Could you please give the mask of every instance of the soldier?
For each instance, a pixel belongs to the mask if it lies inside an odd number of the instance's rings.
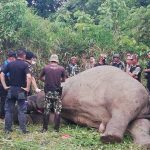
[[[135,54],[134,54],[130,57],[132,58],[132,62],[131,65],[132,63],[129,73],[129,75],[134,78],[140,82],[141,82],[141,75],[142,69],[138,62],[138,56]]]
[[[118,54],[114,54],[113,56],[113,60],[110,65],[114,66],[115,67],[119,68],[124,71],[125,69],[125,65],[124,64],[120,59],[120,55]]]
[[[33,86],[35,90],[35,92],[39,92],[42,91],[38,88],[34,75],[33,66],[35,63],[35,56],[32,52],[28,51],[26,53],[26,60],[25,60],[28,65],[32,78],[32,82],[31,83]],[[29,95],[32,95],[32,93],[30,89]]]
[[[4,119],[5,115],[4,107],[7,94],[7,92],[3,87],[1,83],[0,84],[0,118]],[[1,71],[3,71],[9,63],[15,61],[16,59],[16,53],[14,51],[10,50],[8,53],[7,58],[7,60],[5,60],[1,67]],[[6,84],[9,85],[9,73],[5,74],[5,76]]]
[[[30,88],[31,80],[31,76],[27,63],[25,63],[25,52],[21,50],[20,49],[17,53],[17,57],[16,61],[9,63],[3,71],[2,70],[1,77],[1,81],[3,86],[5,90],[9,90],[8,91],[5,104],[5,132],[8,133],[12,132],[13,114],[15,106],[16,101],[17,101],[18,107],[18,118],[21,131],[25,134],[29,132],[26,129],[26,114],[25,116],[26,108],[26,102],[25,104],[26,98],[26,92],[29,92]],[[9,79],[10,77],[9,83],[9,87],[6,83],[5,76],[5,74],[9,73]]]
[[[61,82],[64,82],[65,80],[65,70],[62,66],[58,65],[59,62],[58,57],[56,54],[52,54],[50,58],[50,64],[49,64],[43,68],[40,76],[40,80],[44,81],[45,85],[44,84],[45,100],[44,112],[43,121],[43,127],[42,132],[46,132],[48,130],[48,126],[50,113],[53,109],[55,114],[54,118],[54,122],[55,124],[54,128],[57,132],[59,131],[60,123],[60,114],[62,107],[61,96],[62,90],[61,86]]]
[[[145,76],[147,80],[147,88],[150,93],[150,60],[147,64],[147,67],[144,71]],[[149,59],[150,57],[150,52],[147,53],[148,57]]]
[[[74,55],[72,58],[71,56],[71,60],[69,64],[66,69],[67,71],[67,76],[70,77],[71,77],[79,73],[80,71],[79,66],[77,64],[77,59]]]

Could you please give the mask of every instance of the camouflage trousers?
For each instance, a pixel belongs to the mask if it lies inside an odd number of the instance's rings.
[[[48,115],[53,109],[55,113],[60,113],[62,108],[61,96],[60,96],[59,92],[55,91],[54,92],[50,91],[46,93],[45,96],[44,110],[44,114],[47,115]]]

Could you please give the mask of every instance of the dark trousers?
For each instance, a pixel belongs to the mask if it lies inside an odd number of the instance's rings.
[[[150,79],[148,79],[147,82],[147,88],[150,93]]]
[[[2,118],[2,120],[5,116],[5,108],[4,110],[5,105],[6,95],[2,96],[0,98],[0,118]]]
[[[13,118],[13,114],[15,107],[16,102],[17,102],[18,110],[18,117],[20,129],[23,131],[26,131],[26,114],[25,116],[26,109],[26,105],[25,100],[26,102],[25,92],[20,89],[22,88],[15,87],[11,87],[11,89],[9,89],[6,100],[5,105],[5,130],[11,130],[12,128]]]

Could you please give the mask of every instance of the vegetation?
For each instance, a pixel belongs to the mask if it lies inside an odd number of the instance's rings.
[[[92,55],[97,56],[101,53],[106,53],[111,55],[116,52],[123,54],[127,52],[135,52],[143,57],[146,52],[150,50],[150,1],[148,0],[0,0],[0,48],[4,53],[9,49],[17,49],[21,47],[34,51],[38,57],[38,71],[43,64],[48,61],[50,54],[56,52],[60,57],[61,63],[66,63],[69,57],[73,55],[81,56],[82,52],[88,55]],[[15,131],[10,135],[5,135],[2,129],[4,124],[0,123],[0,145],[1,149],[23,150],[32,149],[53,149],[61,150],[65,149],[71,150],[75,149],[80,150],[88,149],[99,150],[113,150],[139,149],[133,145],[130,137],[126,135],[124,142],[120,144],[109,145],[105,145],[100,142],[98,133],[94,130],[70,125],[63,125],[60,133],[55,133],[51,127],[49,133],[42,134],[36,131],[41,127],[37,126],[31,126],[30,129],[32,133],[26,136],[20,134],[15,125]],[[68,139],[64,139],[61,137],[65,134],[71,135]],[[2,58],[5,55],[1,55]]]
[[[42,0],[44,1],[36,0],[34,1],[30,0],[24,1],[26,0],[1,0],[0,5],[0,46],[2,50],[9,49],[15,49],[22,47],[29,49],[37,53],[39,58],[46,58],[43,60],[46,60],[52,52],[56,52],[61,56],[61,60],[64,61],[64,56],[79,55],[85,51],[88,55],[97,55],[102,52],[108,53],[110,54],[116,52],[124,52],[129,51],[138,53],[139,55],[143,55],[150,47],[149,37],[150,27],[150,2],[147,0],[100,0],[72,0],[62,1]]]
[[[14,132],[8,135],[3,132],[3,125],[1,121],[0,123],[0,144],[1,150],[5,150],[9,149],[14,150],[61,150],[141,150],[141,148],[133,144],[130,136],[126,135],[124,141],[120,144],[109,144],[105,145],[100,142],[100,137],[98,133],[95,129],[90,129],[81,127],[74,125],[62,125],[62,127],[59,133],[54,132],[53,128],[51,125],[48,132],[46,133],[40,133],[39,131],[41,127],[40,125],[29,126],[29,131],[30,129],[31,133],[27,135],[20,134],[19,127],[17,126],[14,127]]]

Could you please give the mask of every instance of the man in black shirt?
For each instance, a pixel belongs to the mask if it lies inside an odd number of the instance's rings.
[[[61,66],[57,64],[59,63],[58,56],[55,54],[50,57],[50,64],[44,67],[41,73],[40,78],[45,84],[44,88],[45,94],[45,103],[44,110],[43,127],[42,132],[44,132],[48,130],[48,125],[50,112],[51,112],[53,109],[55,114],[54,121],[55,125],[54,129],[57,131],[59,131],[60,121],[60,113],[62,108],[61,95],[61,82],[64,82],[65,80],[65,69]],[[43,76],[46,79],[44,80],[43,81]]]
[[[31,75],[28,66],[25,62],[24,60],[25,58],[25,52],[21,50],[20,49],[17,53],[17,60],[8,64],[1,74],[1,81],[3,86],[5,90],[8,90],[8,93],[6,98],[5,107],[5,132],[8,133],[12,131],[13,116],[13,112],[15,107],[16,100],[17,101],[18,107],[18,117],[20,128],[23,134],[27,133],[26,126],[26,114],[25,116],[26,108],[26,103],[25,105],[26,98],[26,91],[27,93],[30,89],[31,79]],[[10,83],[9,81],[9,85],[10,86],[6,85],[5,78],[5,74],[6,74],[9,73]]]

